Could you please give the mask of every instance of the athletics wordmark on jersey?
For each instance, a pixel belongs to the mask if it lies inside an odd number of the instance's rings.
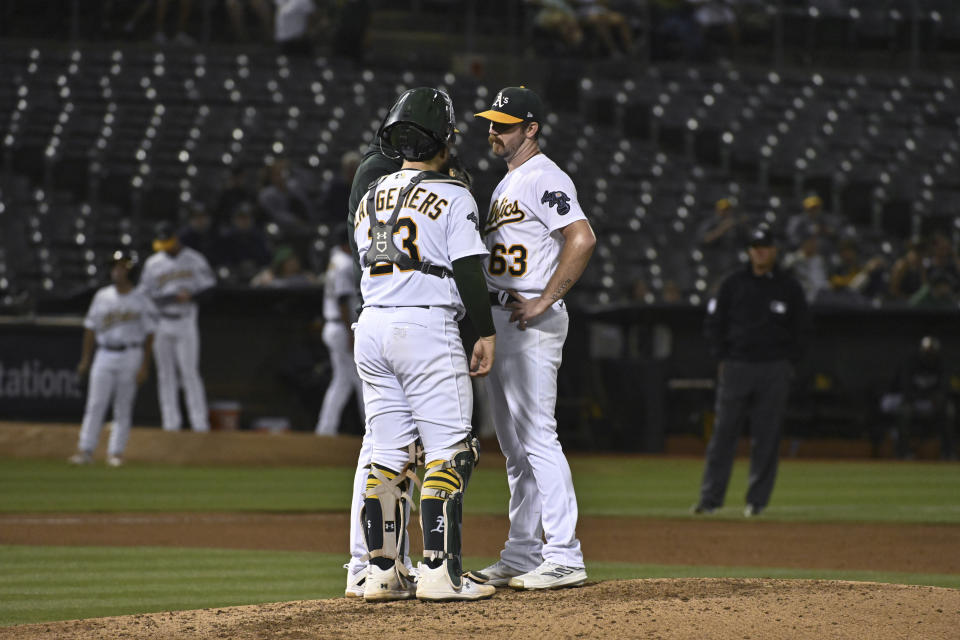
[[[483,235],[486,235],[499,228],[505,225],[522,221],[526,216],[525,212],[519,208],[518,201],[514,200],[511,203],[506,196],[495,202],[491,206],[490,213],[486,221]]]
[[[156,280],[156,286],[161,287],[171,281],[185,279],[190,279],[194,277],[194,271],[190,269],[186,269],[184,270],[179,270],[173,271],[159,275]]]
[[[116,325],[140,321],[141,315],[139,311],[125,309],[106,313],[101,320],[100,330],[106,330]]]

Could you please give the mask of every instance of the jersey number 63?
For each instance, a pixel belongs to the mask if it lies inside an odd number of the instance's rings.
[[[508,248],[504,245],[498,243],[493,246],[491,252],[488,270],[490,274],[496,276],[508,273],[512,276],[517,277],[523,276],[527,269],[527,249],[522,245],[518,244],[512,245]],[[512,259],[509,265],[507,259]]]

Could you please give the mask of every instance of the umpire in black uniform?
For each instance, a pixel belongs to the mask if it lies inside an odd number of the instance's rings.
[[[708,447],[699,500],[692,511],[699,514],[712,513],[723,504],[743,423],[747,422],[752,437],[750,467],[745,513],[747,517],[758,515],[768,504],[775,483],[782,422],[796,363],[802,354],[807,317],[807,308],[803,291],[794,277],[778,268],[776,244],[771,229],[762,224],[749,234],[749,266],[730,275],[723,281],[716,297],[709,302],[704,328],[705,335],[719,361],[715,426]]]

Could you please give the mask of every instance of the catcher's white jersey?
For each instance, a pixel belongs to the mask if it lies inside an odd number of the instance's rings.
[[[152,301],[138,291],[134,290],[121,295],[113,284],[99,289],[93,299],[83,322],[84,327],[95,332],[98,345],[104,347],[119,347],[142,344],[148,334],[155,333],[157,310]]]
[[[558,259],[563,246],[562,228],[585,217],[578,200],[576,189],[568,175],[542,152],[506,174],[493,192],[488,216],[483,229],[484,241],[490,253],[487,269],[487,281],[490,288],[496,290],[514,289],[522,293],[541,294],[558,265]]]
[[[203,255],[189,247],[182,247],[175,257],[163,252],[154,253],[145,262],[139,288],[157,303],[163,318],[174,318],[183,317],[195,311],[196,304],[192,301],[183,303],[172,300],[181,290],[187,290],[193,295],[214,286],[216,280],[212,270]]]
[[[421,260],[451,270],[453,261],[466,256],[488,254],[479,234],[477,205],[468,190],[456,184],[423,182],[414,188],[400,212],[395,228],[394,243],[414,260]],[[465,312],[453,278],[442,278],[412,270],[404,271],[392,264],[381,264],[365,268],[362,276],[361,289],[365,307],[441,306],[455,309],[459,318]],[[411,169],[404,169],[388,176],[375,187],[375,217],[384,222],[392,215],[399,192],[420,171]],[[360,257],[370,248],[370,217],[366,209],[367,196],[358,208],[355,218],[355,235]]]
[[[351,299],[348,305],[352,313],[355,306],[355,291],[353,279],[353,262],[350,253],[339,246],[335,246],[331,251],[330,258],[324,280],[323,316],[326,321],[341,321],[339,305],[340,298],[348,295]]]

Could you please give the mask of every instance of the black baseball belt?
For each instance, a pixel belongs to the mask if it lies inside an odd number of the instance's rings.
[[[108,351],[120,352],[124,351],[128,349],[138,348],[142,346],[142,343],[131,343],[129,344],[110,344],[98,345],[102,348]]]
[[[519,302],[519,299],[508,293],[504,292],[489,292],[489,298],[491,306],[503,306],[511,302]],[[502,304],[500,298],[501,294],[505,294],[507,296]]]

